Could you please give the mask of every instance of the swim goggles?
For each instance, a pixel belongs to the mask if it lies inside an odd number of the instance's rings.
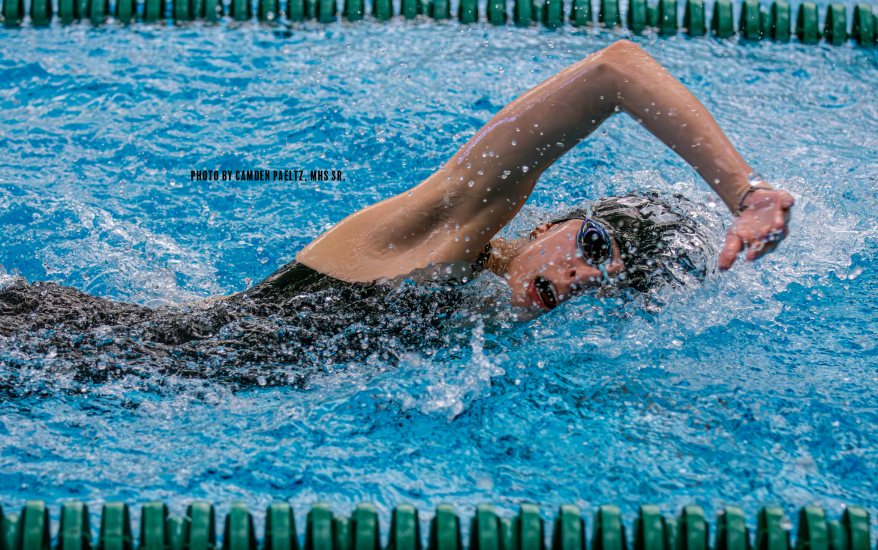
[[[585,260],[589,263],[599,268],[603,274],[606,281],[609,277],[606,268],[604,264],[612,257],[613,243],[613,239],[607,230],[601,225],[589,218],[586,218],[577,235],[576,240],[578,246]]]

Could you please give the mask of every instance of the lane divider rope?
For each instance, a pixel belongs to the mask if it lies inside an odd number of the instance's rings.
[[[222,545],[217,543],[217,519],[213,504],[201,500],[190,504],[184,516],[169,514],[164,502],[150,502],[141,507],[139,537],[135,542],[128,505],[122,502],[104,503],[96,541],[92,539],[90,513],[85,503],[73,501],[62,504],[58,532],[53,545],[48,507],[42,500],[27,501],[19,514],[1,512],[0,550],[198,550],[381,550],[379,517],[373,504],[361,503],[348,518],[334,514],[326,503],[314,504],[306,516],[302,548],[292,507],[288,503],[276,502],[266,508],[263,541],[257,541],[253,517],[244,503],[233,503],[222,524]],[[587,525],[577,505],[562,505],[551,523],[550,549],[546,547],[545,525],[537,505],[523,504],[514,518],[499,518],[491,504],[478,505],[470,522],[468,550],[629,550],[629,533],[634,550],[709,550],[710,526],[700,505],[686,505],[677,517],[664,516],[657,505],[645,504],[639,508],[631,530],[627,532],[617,505],[602,505],[591,520],[592,538],[587,541]],[[799,510],[795,547],[791,546],[791,523],[780,506],[767,506],[758,511],[755,534],[751,537],[742,509],[729,505],[719,512],[715,522],[715,550],[870,550],[870,518],[866,509],[856,506],[846,507],[840,520],[828,520],[822,508],[808,505]],[[401,504],[392,510],[387,550],[423,550],[419,513],[413,505]],[[451,505],[439,505],[429,522],[427,550],[462,550],[461,519]]]

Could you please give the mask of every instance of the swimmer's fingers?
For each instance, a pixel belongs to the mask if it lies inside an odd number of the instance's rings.
[[[794,204],[794,198],[786,191],[772,190],[761,190],[751,193],[744,210],[730,229],[742,242],[747,251],[745,257],[748,261],[753,261],[775,250],[779,243],[788,235],[791,209]]]
[[[753,261],[765,255],[774,251],[783,239],[787,236],[789,230],[786,225],[780,232],[772,232],[766,236],[760,236],[760,240],[755,241],[757,244],[751,246],[749,241],[744,243],[747,248],[746,260]]]
[[[720,270],[727,270],[731,268],[735,261],[739,252],[744,248],[743,240],[737,235],[735,223],[733,224],[727,232],[725,245],[719,257],[719,266]]]

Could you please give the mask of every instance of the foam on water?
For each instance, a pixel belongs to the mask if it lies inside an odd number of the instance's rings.
[[[878,390],[876,240],[878,201],[878,59],[874,50],[770,44],[742,45],[678,38],[640,43],[704,102],[753,166],[797,199],[790,235],[777,253],[755,264],[741,264],[698,285],[664,292],[659,310],[583,296],[530,323],[514,322],[505,285],[487,273],[467,287],[483,306],[449,330],[447,343],[434,350],[332,365],[310,377],[305,387],[247,385],[169,373],[149,364],[98,383],[83,381],[44,345],[45,333],[0,339],[0,495],[6,508],[44,497],[56,510],[65,499],[146,501],[164,497],[176,512],[192,499],[244,500],[258,513],[272,498],[290,499],[300,512],[320,498],[347,512],[357,500],[374,500],[386,519],[393,504],[407,500],[423,508],[451,500],[465,511],[490,498],[507,514],[523,500],[549,507],[572,501],[589,511],[602,502],[619,503],[629,518],[638,504],[654,500],[669,512],[688,502],[703,503],[711,514],[724,503],[742,504],[752,520],[759,505],[778,502],[790,508],[817,501],[837,514],[843,502],[865,504],[878,518]],[[612,33],[369,22],[292,30],[151,27],[1,31],[0,37],[0,144],[0,260],[3,286],[19,274],[31,281],[50,280],[102,296],[154,307],[243,290],[287,262],[313,237],[358,208],[403,191],[431,173],[507,102],[558,70],[619,38]],[[689,167],[631,120],[619,116],[549,169],[510,234],[523,231],[580,201],[642,188],[682,194],[718,213],[702,217],[720,235],[731,219]],[[345,182],[189,182],[191,169],[236,169],[343,169]]]

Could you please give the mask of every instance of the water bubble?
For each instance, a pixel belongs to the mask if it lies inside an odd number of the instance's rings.
[[[489,154],[489,156],[493,157],[495,156],[493,151],[491,151],[487,154]]]
[[[717,178],[715,179],[714,180],[714,184],[719,184],[720,182],[721,181]]]
[[[527,173],[529,169],[529,167],[527,166],[522,166],[521,168],[524,173]]]
[[[485,157],[487,157],[487,152],[483,152],[482,155],[483,159]]]
[[[466,166],[466,168],[471,168],[471,163],[467,163]]]
[[[711,197],[708,198],[707,202],[707,206],[712,209],[717,207],[717,203],[715,198],[711,196]]]
[[[858,266],[853,268],[852,268],[847,275],[847,280],[852,280],[856,279],[859,275],[863,273],[864,269],[863,267]]]
[[[513,139],[511,143],[513,146],[517,145],[516,141],[514,140]]]
[[[475,180],[471,180],[468,182],[468,186],[471,187],[473,186],[475,182],[473,181]]]
[[[391,244],[393,243],[389,244],[388,248],[393,248],[393,244]]]
[[[469,236],[465,236],[464,239],[465,241],[469,241],[470,239],[470,237]]]

